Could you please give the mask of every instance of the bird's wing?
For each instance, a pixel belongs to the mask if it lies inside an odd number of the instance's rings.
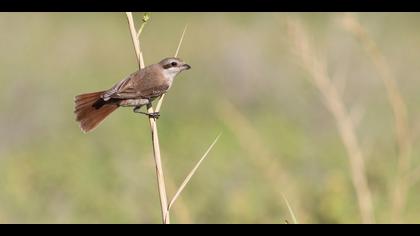
[[[102,100],[103,98],[106,102],[107,101],[112,98],[129,98],[127,97],[123,97],[121,96],[123,91],[124,91],[131,87],[133,87],[129,85],[132,84],[131,79],[133,78],[130,74],[130,76],[124,79],[117,83],[109,89],[103,94],[102,95]]]
[[[146,88],[141,91],[141,97],[146,98],[154,98],[163,95],[169,89],[169,85],[167,84],[162,84],[160,85]]]
[[[146,68],[138,72],[132,74],[127,78],[121,81],[116,84],[110,89],[105,92],[101,97],[106,101],[112,98],[121,99],[146,98],[148,99],[157,97],[165,93],[169,89],[170,85],[164,81],[156,79],[160,76],[150,70],[147,66]]]

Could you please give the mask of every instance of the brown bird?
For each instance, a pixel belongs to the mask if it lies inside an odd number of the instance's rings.
[[[98,126],[107,116],[120,107],[134,107],[133,112],[140,113],[156,118],[160,117],[158,113],[154,113],[150,114],[139,111],[142,106],[150,104],[156,98],[162,95],[168,91],[172,85],[173,79],[182,71],[190,69],[192,67],[178,58],[170,57],[164,59],[158,63],[150,65],[132,74],[127,78],[120,81],[108,90],[90,93],[82,94],[75,97],[75,107],[76,121],[80,122],[80,127],[83,132],[89,132]]]

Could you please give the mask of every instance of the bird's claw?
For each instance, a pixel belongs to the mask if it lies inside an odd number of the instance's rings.
[[[160,117],[160,113],[159,112],[155,112],[149,113],[139,111],[139,109],[138,108],[134,108],[133,111],[133,112],[143,114],[149,116],[149,118],[159,119],[158,118]]]
[[[154,112],[152,113],[147,113],[147,114],[149,117],[150,118],[158,119],[160,117],[160,113],[158,112]]]

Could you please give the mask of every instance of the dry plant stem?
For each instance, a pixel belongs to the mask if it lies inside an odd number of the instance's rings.
[[[142,23],[139,30],[137,34],[137,35],[138,40],[142,32],[145,25],[150,18],[149,13],[145,13],[142,19]]]
[[[407,106],[399,89],[395,79],[390,70],[390,67],[380,49],[372,38],[354,15],[350,14],[345,14],[343,20],[344,27],[354,35],[365,49],[370,57],[384,85],[387,92],[387,96],[393,112],[394,118],[394,123],[398,148],[398,165],[397,178],[393,195],[392,204],[392,216],[394,222],[401,222],[402,215],[406,202],[409,186],[409,174],[411,158],[412,144],[410,136],[410,132],[408,123]]]
[[[328,75],[326,66],[315,53],[302,26],[296,21],[290,20],[288,29],[291,39],[295,44],[297,54],[301,60],[304,68],[311,76],[311,81],[324,97],[323,101],[328,109],[332,114],[335,119],[339,133],[348,154],[352,180],[356,193],[362,220],[363,223],[374,223],[375,221],[371,195],[367,180],[363,154],[356,134],[354,124],[348,112],[342,99],[339,95],[337,89],[331,81]]]
[[[185,201],[181,198],[180,197],[177,201],[177,202],[178,203],[173,206],[173,213],[171,209],[171,212],[175,217],[179,223],[184,224],[192,224],[193,222],[189,207],[187,206]],[[174,182],[171,178],[166,178],[165,185],[166,183],[167,191],[168,193],[172,192],[176,192],[177,188],[176,184]],[[170,172],[168,172],[168,169],[165,169],[165,176],[172,176]],[[165,156],[165,152],[163,152],[162,155]]]
[[[167,200],[167,196],[162,165],[160,148],[157,127],[157,123],[155,118],[149,117],[149,123],[151,128],[153,148],[154,158],[156,166],[156,171],[158,183],[159,195],[161,206],[162,216],[162,220],[164,224],[170,224],[170,216],[169,212],[171,207],[187,184],[197,169],[208,153],[217,141],[220,135],[216,139],[205,154],[196,165],[190,173],[175,195],[170,204],[168,206]],[[126,13],[128,20],[131,34],[139,66],[140,69],[144,68],[144,62],[139,39],[141,33],[143,29],[145,24],[149,20],[149,15],[145,13],[142,24],[138,32],[136,32],[133,18],[132,13],[128,12]],[[158,104],[155,111],[150,103],[147,107],[148,114],[149,113],[159,112],[163,102],[164,96],[163,94],[159,99]],[[187,27],[186,25],[185,27],[178,45],[175,55],[177,57],[180,47],[182,43]]]
[[[159,143],[157,127],[155,118],[149,117],[149,121],[151,129],[152,134],[152,138],[154,158],[156,166],[156,171],[157,177],[160,202],[161,206],[162,218],[163,223],[167,224],[171,223],[170,222],[169,214],[167,217],[167,198],[165,185],[162,165],[160,153],[160,147]],[[140,46],[140,42],[138,38],[134,23],[133,17],[131,11],[126,13],[127,16],[131,34],[139,66],[140,69],[144,68],[144,62]],[[154,113],[153,108],[150,104],[147,108],[149,113]],[[143,25],[145,22],[143,20]]]
[[[219,134],[202,157],[197,163],[187,176],[184,181],[178,189],[167,208],[166,214],[163,219],[164,223],[169,223],[169,217],[171,208],[190,180],[202,162],[207,156],[210,151],[216,143],[218,140],[221,134]],[[184,38],[185,33],[187,29],[187,25],[186,25],[181,36],[177,49],[175,53],[174,57],[177,57]],[[165,96],[165,94],[163,94],[160,98],[156,107],[156,112],[159,112]],[[153,109],[150,110],[153,111]]]
[[[181,185],[178,190],[175,194],[170,202],[168,207],[167,216],[169,216],[169,213],[171,208],[188,183],[202,162],[207,156],[217,142],[221,135],[222,134],[219,134],[201,158],[187,176]]]
[[[210,146],[205,153],[190,172],[187,176],[184,181],[178,189],[168,206],[166,214],[164,218],[164,222],[166,222],[169,220],[169,216],[171,208],[190,180],[195,173],[198,168],[211,150],[218,140],[220,138],[221,134],[219,134],[214,141]],[[184,36],[187,28],[187,24],[184,29],[177,48],[176,52],[174,56],[177,57],[180,47],[183,41]],[[163,101],[164,96],[163,94],[160,98],[160,99],[156,108],[157,113],[160,109]]]
[[[283,198],[286,203],[287,207],[292,218],[294,224],[298,224],[298,222],[293,210],[288,200],[284,194],[283,193]]]
[[[160,149],[156,119],[151,117],[149,117],[149,122],[151,129],[152,135],[153,147],[154,157],[156,165],[156,169],[158,184],[159,193],[162,212],[162,219],[163,223],[168,224],[170,223],[170,219],[167,208],[168,205],[167,200],[166,188],[165,186],[163,170],[162,166]],[[153,107],[150,105],[148,105],[148,111],[149,113],[153,113]]]
[[[141,69],[145,67],[143,59],[142,54],[140,47],[140,43],[139,42],[138,37],[136,37],[137,33],[135,27],[133,17],[131,12],[126,12],[127,17],[131,35],[133,44],[135,49],[136,57],[138,63],[139,69]]]
[[[179,52],[179,50],[182,44],[186,30],[188,25],[185,26],[183,31],[176,51],[174,57],[177,57]],[[165,95],[164,93],[162,96],[160,96],[158,103],[156,107],[156,112],[159,112],[161,108]]]
[[[163,216],[163,221],[166,225],[170,223],[170,215],[169,213],[170,207],[167,202],[167,198],[164,181],[163,172],[162,168],[161,167],[158,171],[158,166],[161,166],[160,153],[159,143],[158,139],[156,121],[156,119],[151,117],[149,119],[150,126],[155,128],[153,129],[152,127],[152,136],[155,143],[156,140],[157,148],[154,148],[154,150],[155,156],[159,156],[158,160],[156,161],[157,165],[157,167],[158,179],[160,175],[159,173],[161,173],[162,182],[163,184],[159,186],[159,190],[160,192],[164,192],[165,199],[163,201],[161,200],[162,207],[163,207],[163,203],[166,208],[165,212],[162,211]],[[159,99],[155,112],[160,112],[161,107],[165,96],[165,94],[163,94]],[[177,57],[179,50],[183,40],[186,29],[186,27],[185,27],[178,45],[176,52],[174,56]],[[154,113],[153,108],[152,106],[148,106],[148,113]],[[156,131],[156,132],[153,132],[153,130]],[[159,165],[157,164],[160,163]]]

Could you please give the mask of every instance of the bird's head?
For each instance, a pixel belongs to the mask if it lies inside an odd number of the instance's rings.
[[[168,57],[170,58],[166,58],[159,62],[159,65],[163,68],[164,72],[164,74],[172,78],[173,78],[182,71],[187,70],[188,70],[192,67],[191,66],[185,63],[182,59],[173,57]]]

